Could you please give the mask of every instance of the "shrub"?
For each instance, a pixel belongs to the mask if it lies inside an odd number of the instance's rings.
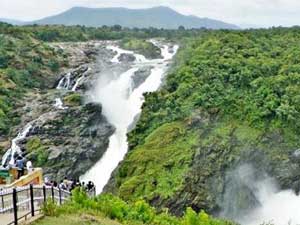
[[[56,203],[51,199],[49,198],[43,205],[41,209],[42,209],[43,214],[47,216],[57,216],[58,214],[58,207]]]

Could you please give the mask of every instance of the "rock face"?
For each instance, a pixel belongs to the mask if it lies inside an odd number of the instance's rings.
[[[130,54],[123,54],[125,53],[121,54],[118,58],[119,61],[122,62],[126,62],[126,63],[130,62],[134,62],[136,59],[134,55]]]
[[[144,83],[147,78],[151,75],[151,71],[152,67],[146,67],[142,68],[135,72],[132,78],[133,80],[133,89],[135,89],[139,87],[140,85]]]
[[[80,176],[101,158],[108,146],[109,142],[109,137],[114,133],[114,127],[109,124],[104,116],[102,116],[102,108],[100,104],[92,103],[85,104],[87,105],[76,107],[71,107],[63,111],[53,113],[47,116],[46,121],[39,120],[35,123],[33,128],[27,137],[25,142],[23,143],[24,149],[28,150],[28,143],[35,138],[41,140],[43,146],[44,154],[48,156],[43,165],[45,175],[57,180],[66,176],[75,178]],[[26,156],[36,162],[40,153],[35,150],[37,149],[33,149]]]
[[[102,114],[102,108],[101,104],[92,102],[86,102],[89,98],[87,90],[93,87],[100,73],[109,65],[112,57],[112,53],[106,49],[106,42],[87,42],[85,43],[59,43],[53,44],[53,47],[60,49],[67,57],[69,64],[69,68],[64,68],[56,78],[47,84],[48,89],[40,90],[31,90],[18,106],[14,113],[21,115],[21,120],[19,126],[14,129],[11,136],[11,140],[26,124],[30,123],[32,127],[24,140],[18,144],[26,157],[32,161],[34,166],[42,167],[45,175],[52,179],[59,180],[66,176],[70,178],[77,178],[83,174],[95,164],[102,156],[105,152],[108,146],[110,136],[114,133],[115,129],[106,119]],[[4,140],[0,143],[6,143],[4,147],[9,148],[10,142]],[[60,101],[61,105],[56,104]]]

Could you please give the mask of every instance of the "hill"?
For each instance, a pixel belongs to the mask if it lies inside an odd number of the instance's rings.
[[[240,31],[209,31],[198,37],[184,43],[177,55],[176,65],[166,79],[166,83],[159,92],[146,94],[141,117],[134,130],[128,134],[130,148],[129,152],[114,174],[106,188],[107,191],[116,194],[127,201],[142,198],[158,208],[167,208],[176,215],[181,215],[186,207],[190,206],[197,211],[204,209],[211,214],[223,212],[227,218],[237,218],[262,203],[260,197],[251,188],[264,179],[264,174],[268,174],[277,181],[282,189],[293,188],[298,194],[300,185],[296,177],[300,174],[297,151],[300,145],[299,138],[300,117],[299,98],[300,67],[298,66],[300,53],[297,47],[300,39],[298,28],[289,29],[277,28],[279,29]],[[245,183],[244,176],[238,172],[252,165],[256,178],[250,177],[251,184]]]
[[[94,8],[74,7],[67,11],[57,15],[32,22],[38,24],[50,24],[73,25],[82,25],[95,27],[120,25],[124,27],[134,28],[146,28],[150,27],[170,29],[176,29],[180,26],[184,26],[186,28],[201,28],[203,27],[211,29],[237,29],[237,26],[220,21],[206,18],[201,18],[194,16],[185,16],[167,7],[158,7],[146,9],[109,8]]]

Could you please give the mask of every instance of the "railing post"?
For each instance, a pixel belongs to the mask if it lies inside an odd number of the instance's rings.
[[[35,214],[34,209],[34,199],[33,190],[33,186],[34,185],[30,184],[30,192],[31,206],[31,214],[33,218]]]
[[[62,205],[62,192],[60,187],[59,190],[59,204]]]
[[[17,192],[15,187],[13,190],[13,197],[12,195],[13,199],[13,203],[14,217],[14,224],[17,225],[18,223],[18,217],[17,213],[18,215],[17,210],[18,212],[17,203]]]
[[[4,209],[4,198],[2,194],[1,198],[2,196],[2,209]]]
[[[53,203],[55,202],[54,193],[54,187],[52,185],[51,190],[51,192]]]
[[[47,200],[46,197],[46,186],[44,184],[43,189],[43,194],[44,202],[45,204]]]

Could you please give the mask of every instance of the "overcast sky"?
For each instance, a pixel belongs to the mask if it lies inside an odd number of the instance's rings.
[[[190,15],[190,14],[202,17],[207,17],[221,20],[239,25],[244,24],[263,26],[276,26],[281,25],[285,26],[300,25],[300,0],[0,0],[0,18],[8,18],[28,21],[43,18],[43,17],[59,13],[75,6],[98,7],[118,7],[139,8],[143,8],[162,5],[171,7],[176,10],[184,14]]]

